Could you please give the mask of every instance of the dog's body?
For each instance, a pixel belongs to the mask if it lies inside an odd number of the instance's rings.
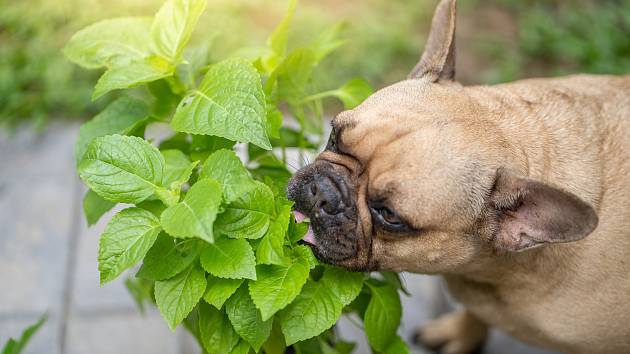
[[[513,145],[513,161],[529,177],[563,187],[594,206],[599,217],[599,226],[591,235],[577,242],[545,246],[528,252],[512,254],[488,259],[486,263],[472,266],[469,273],[445,276],[452,294],[480,319],[528,342],[569,353],[625,353],[630,351],[630,225],[630,77],[575,76],[567,78],[526,80],[498,86],[464,88],[468,95],[496,114],[489,115]]]
[[[355,109],[342,113],[334,121],[330,144],[313,164],[298,172],[287,189],[298,210],[311,217],[314,250],[320,259],[352,269],[384,269],[444,275],[455,298],[465,305],[466,311],[442,317],[423,328],[419,338],[430,346],[443,346],[444,353],[469,353],[485,339],[487,325],[494,325],[525,341],[568,353],[630,353],[630,77],[578,76],[555,79],[537,79],[493,86],[464,87],[453,81],[454,59],[455,0],[443,0],[439,5],[423,57],[409,79],[379,91]]]

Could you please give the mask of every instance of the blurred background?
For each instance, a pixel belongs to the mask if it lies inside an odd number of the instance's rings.
[[[141,318],[121,281],[99,289],[96,262],[97,237],[105,224],[88,229],[82,216],[80,201],[84,190],[75,174],[72,150],[79,123],[91,117],[117,95],[113,94],[95,102],[89,100],[93,85],[100,72],[80,69],[66,60],[60,51],[64,44],[78,29],[104,18],[154,14],[163,0],[0,0],[0,290],[0,346],[45,311],[51,316],[26,353],[195,353],[184,333],[170,334],[158,314],[150,311]],[[553,76],[581,72],[615,74],[630,73],[630,0],[459,0],[457,51],[457,79],[465,84],[491,84],[535,76]],[[403,79],[418,59],[430,25],[431,16],[437,0],[301,0],[293,24],[294,42],[303,42],[334,23],[343,22],[346,44],[323,63],[317,73],[317,84],[324,89],[337,87],[349,79],[359,76],[368,79],[376,89]],[[246,55],[261,45],[285,12],[286,2],[281,0],[210,0],[192,41],[208,47],[210,57],[217,60],[235,53]],[[407,274],[407,282],[415,297],[405,299],[404,338],[408,339],[415,325],[450,307],[438,279]],[[496,333],[486,353],[544,353]],[[359,335],[348,323],[341,327],[350,337]],[[342,108],[333,106],[327,114],[331,115]]]

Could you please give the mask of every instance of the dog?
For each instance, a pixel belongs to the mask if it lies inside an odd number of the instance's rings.
[[[492,325],[525,342],[565,353],[630,353],[630,77],[580,75],[561,78],[531,79],[491,86],[463,86],[455,81],[455,0],[443,0],[438,4],[423,55],[407,80],[379,90],[354,109],[337,114],[326,149],[311,163],[296,173],[286,188],[297,212],[309,217],[311,229],[305,238],[320,260],[356,271],[388,270],[443,275],[453,297],[465,308],[434,320],[419,330],[418,337],[426,346],[441,347],[443,354],[471,353],[483,343]]]

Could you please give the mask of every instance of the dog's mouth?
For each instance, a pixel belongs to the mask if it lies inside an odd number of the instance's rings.
[[[309,225],[306,233],[302,238],[301,242],[310,246],[313,248],[316,248],[317,244],[313,230],[312,226],[310,223],[310,218],[301,212],[297,211],[293,211],[293,214],[296,222],[299,223],[305,222],[309,222]]]

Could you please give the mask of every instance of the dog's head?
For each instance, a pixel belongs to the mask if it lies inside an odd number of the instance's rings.
[[[380,90],[355,109],[341,113],[332,122],[333,128],[327,147],[314,162],[296,173],[288,187],[288,197],[295,201],[296,210],[310,218],[312,230],[307,239],[321,260],[356,270],[388,269],[398,271],[405,270],[428,273],[441,273],[454,271],[483,256],[490,256],[500,250],[504,252],[521,251],[545,244],[578,240],[592,232],[598,219],[590,206],[572,194],[522,176],[510,164],[511,146],[484,115],[491,114],[464,93],[462,86],[454,82],[454,64],[455,0],[443,0],[436,10],[430,35],[420,61],[407,80]]]

